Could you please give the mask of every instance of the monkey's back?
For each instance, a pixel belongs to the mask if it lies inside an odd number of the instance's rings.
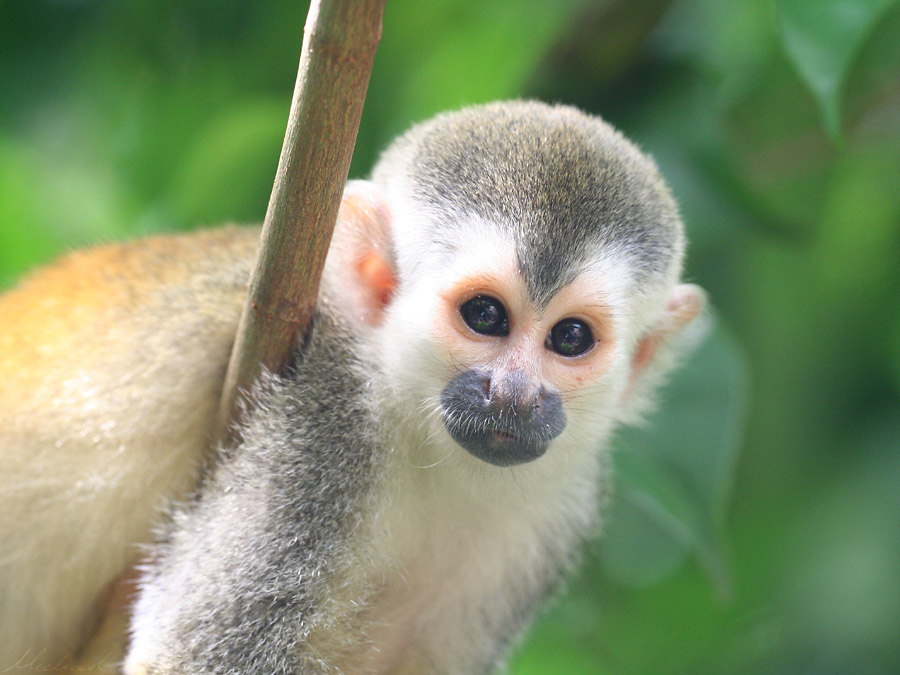
[[[54,664],[77,649],[104,613],[105,592],[138,555],[136,543],[145,542],[164,502],[190,492],[209,439],[220,389],[256,248],[258,229],[232,227],[179,236],[153,238],[74,253],[0,297],[0,573],[0,669],[18,664]],[[43,660],[32,661],[45,648]]]

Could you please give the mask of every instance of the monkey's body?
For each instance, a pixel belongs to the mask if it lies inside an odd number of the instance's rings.
[[[430,469],[418,464],[428,444],[426,428],[413,429],[371,378],[374,366],[347,326],[319,313],[296,373],[266,381],[245,431],[240,454],[221,466],[202,503],[182,516],[161,554],[168,562],[151,575],[150,589],[137,605],[135,623],[155,645],[165,645],[159,657],[138,638],[132,646],[134,661],[147,660],[163,672],[188,666],[187,672],[226,672],[234,662],[253,673],[486,673],[502,661],[509,640],[518,635],[532,610],[553,584],[590,515],[580,507],[597,490],[596,458],[558,470],[528,464],[512,473],[465,455]],[[320,367],[325,357],[339,365],[327,371]]]
[[[15,664],[55,665],[74,654],[102,618],[109,587],[141,553],[134,544],[149,542],[151,529],[170,500],[184,497],[192,490],[206,449],[229,351],[246,292],[246,280],[253,261],[258,230],[227,228],[181,237],[158,238],[75,253],[0,298],[0,670]]]
[[[150,556],[136,603],[126,673],[479,673],[495,668],[558,579],[595,517],[608,437],[618,423],[635,419],[668,363],[666,339],[699,313],[703,301],[695,287],[677,286],[684,240],[675,208],[652,163],[603,123],[568,108],[514,102],[461,111],[417,127],[387,151],[369,183],[349,183],[322,284],[317,315],[294,371],[264,378],[252,400],[239,447],[223,456],[190,502],[175,510],[167,535]],[[0,486],[0,529],[12,552],[0,560],[0,587],[13,599],[0,610],[0,666],[23,650],[61,645],[59,654],[73,654],[103,608],[103,590],[136,559],[135,543],[147,541],[156,509],[188,493],[196,483],[252,258],[255,234],[228,230],[125,247],[141,263],[133,278],[113,281],[88,258],[44,273],[0,305],[0,318],[22,324],[0,340],[0,372],[19,384],[0,395],[3,482]],[[59,345],[47,358],[36,344],[36,366],[17,374],[28,337],[57,314],[70,317],[38,342]],[[49,285],[78,276],[88,266],[85,296],[54,302]],[[182,250],[173,263],[159,260],[160,247]],[[96,311],[60,307],[95,303]],[[41,589],[35,575],[56,585]],[[77,579],[93,582],[76,593]]]

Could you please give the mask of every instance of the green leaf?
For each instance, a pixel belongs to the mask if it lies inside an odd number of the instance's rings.
[[[843,85],[854,59],[877,22],[896,0],[777,0],[777,19],[783,45],[799,74],[816,98],[827,130],[835,141],[841,137],[841,100]]]
[[[620,436],[615,457],[616,487],[606,518],[606,530],[599,546],[599,556],[610,574],[625,585],[640,586],[654,583],[675,571],[688,555],[695,554],[720,593],[728,593],[729,581],[722,541],[722,530],[739,450],[746,402],[747,373],[740,347],[719,323],[667,387],[660,403],[660,411],[649,428],[626,429]]]

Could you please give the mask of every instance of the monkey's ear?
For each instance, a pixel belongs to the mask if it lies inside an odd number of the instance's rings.
[[[385,308],[391,300],[397,282],[390,244],[390,210],[376,187],[368,181],[350,181],[345,189],[329,254],[333,282],[338,288],[343,300],[349,303],[356,315],[369,326],[376,326],[381,322]]]
[[[632,358],[630,381],[624,402],[626,421],[637,421],[652,403],[652,393],[676,360],[679,353],[689,347],[682,338],[686,327],[702,315],[706,304],[706,295],[701,287],[691,284],[681,284],[671,290],[661,317],[641,338]]]
[[[642,337],[635,352],[632,362],[632,379],[636,379],[654,360],[661,346],[667,342],[701,314],[705,305],[705,292],[698,286],[691,284],[681,284],[672,289],[669,295],[665,309],[662,316],[649,332]]]

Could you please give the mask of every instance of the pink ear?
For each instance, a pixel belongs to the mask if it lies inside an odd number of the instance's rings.
[[[396,278],[393,268],[380,251],[368,250],[357,263],[357,272],[361,286],[366,292],[365,300],[370,320],[374,319],[378,321],[392,296],[396,285]]]
[[[390,251],[390,213],[385,202],[372,184],[362,181],[353,181],[347,186],[341,206],[331,250],[342,272],[340,276],[342,294],[353,306],[358,316],[366,323],[372,326],[379,325],[396,286],[396,275]]]
[[[671,337],[700,315],[705,305],[705,292],[699,287],[692,284],[681,284],[671,290],[662,318],[654,326],[640,341],[633,357],[632,364],[631,382],[633,383],[654,359],[660,347]]]

